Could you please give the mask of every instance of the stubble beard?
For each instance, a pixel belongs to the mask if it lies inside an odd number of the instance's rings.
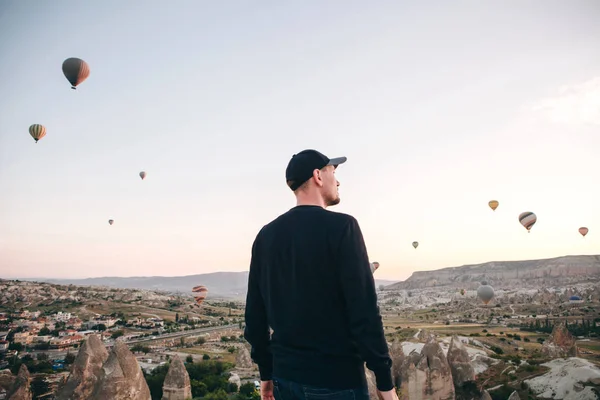
[[[327,207],[334,206],[340,203],[341,200],[339,194],[336,193],[335,197],[327,199],[326,201],[326,205]]]

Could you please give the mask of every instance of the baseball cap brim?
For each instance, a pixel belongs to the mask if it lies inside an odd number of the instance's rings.
[[[336,158],[332,158],[327,165],[332,165],[336,167],[341,164],[345,163],[347,161],[347,157],[338,157]]]

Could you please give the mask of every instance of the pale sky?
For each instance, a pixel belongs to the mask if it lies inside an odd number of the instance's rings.
[[[12,0],[0,4],[0,277],[169,276],[248,269],[252,242],[260,227],[295,205],[295,198],[285,184],[285,167],[292,154],[312,147],[332,157],[347,156],[349,161],[337,170],[342,202],[331,210],[350,214],[359,219],[371,260],[380,262],[377,279],[407,279],[413,272],[474,263],[600,253],[600,1],[461,2],[333,1],[152,1],[41,2]],[[62,61],[70,57],[80,57],[90,64],[91,76],[74,92],[61,72]],[[529,235],[517,220],[522,211],[534,211],[539,219]],[[45,125],[48,133],[36,145],[27,130],[33,122]],[[494,198],[501,203],[494,213],[486,203]],[[585,239],[577,232],[580,225],[590,228]],[[148,175],[143,182],[137,174],[144,169]]]

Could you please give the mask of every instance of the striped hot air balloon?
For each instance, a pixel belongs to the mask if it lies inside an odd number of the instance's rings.
[[[529,212],[524,212],[519,215],[519,221],[527,230],[529,234],[530,230],[537,220],[535,213],[528,211]]]
[[[63,62],[62,66],[62,70],[67,80],[71,83],[72,87],[71,88],[75,90],[77,86],[87,79],[90,74],[90,69],[88,64],[84,61],[78,58],[68,58]]]
[[[204,301],[207,296],[208,290],[205,286],[201,285],[200,285],[193,287],[192,292],[194,292],[194,298],[196,302],[196,303],[199,307]]]
[[[29,128],[29,132],[32,137],[34,138],[36,143],[42,138],[46,135],[46,129],[43,125],[37,124],[32,124]]]

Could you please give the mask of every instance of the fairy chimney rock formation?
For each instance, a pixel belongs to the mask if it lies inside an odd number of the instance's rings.
[[[393,383],[396,388],[400,387],[402,382],[401,369],[405,358],[401,342],[395,338],[391,345],[388,344],[390,357],[392,361],[392,375]],[[369,396],[370,400],[378,400],[375,374],[367,368],[365,362],[365,368],[366,378],[368,386]]]
[[[57,400],[85,400],[90,398],[97,383],[100,372],[104,363],[108,357],[108,353],[98,335],[90,335],[82,345],[75,359],[69,376],[65,386],[60,389],[57,396]]]
[[[559,323],[554,326],[551,336],[544,343],[541,350],[542,354],[549,357],[553,358],[578,357],[578,351],[575,338],[571,334],[564,323]]]
[[[366,363],[365,366],[365,370],[368,389],[369,395],[369,399],[372,400],[378,400],[377,390],[376,383],[376,378],[374,373],[366,367]]]
[[[5,370],[0,370],[0,394],[4,393],[5,397],[8,392],[13,386],[16,378],[11,372],[9,369],[3,369]]]
[[[246,369],[252,369],[254,366],[248,348],[245,346],[241,346],[238,350],[236,357],[236,366],[237,368]]]
[[[466,382],[475,380],[475,374],[473,366],[471,364],[470,358],[466,349],[462,342],[461,342],[455,334],[451,340],[447,356],[448,363],[450,367],[454,383],[458,388]]]
[[[30,375],[28,369],[23,363],[20,367],[18,374],[12,388],[8,393],[7,400],[32,400],[32,394],[30,390]]]
[[[136,359],[124,342],[117,341],[111,351],[100,372],[100,376],[93,393],[91,400],[103,400],[107,399],[118,400],[151,400],[150,392],[142,371]]]
[[[446,357],[442,349],[433,336],[430,336],[428,341],[422,349],[420,354],[415,351],[411,352],[404,362],[402,368],[403,385],[401,387],[400,400],[455,400],[455,392],[451,370]]]
[[[162,400],[187,400],[192,398],[190,380],[189,375],[184,365],[179,356],[175,355],[171,359],[170,367],[164,381],[163,388],[163,395]]]
[[[435,334],[429,331],[425,330],[421,330],[416,334],[415,338],[421,342],[424,343],[426,343],[433,338],[437,337],[436,336]]]
[[[392,358],[392,376],[394,384],[397,388],[401,386],[402,382],[402,366],[404,363],[406,358],[402,346],[402,344],[399,340],[395,339],[389,349],[391,360]]]

